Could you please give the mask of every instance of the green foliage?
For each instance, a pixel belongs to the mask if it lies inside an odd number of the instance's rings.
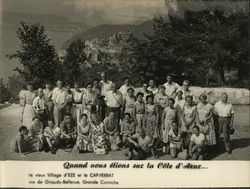
[[[26,82],[33,82],[37,85],[48,81],[53,82],[55,81],[56,73],[56,65],[58,62],[58,60],[54,46],[50,45],[50,40],[46,34],[44,27],[38,24],[28,25],[23,22],[22,21],[17,29],[17,36],[20,41],[20,50],[17,50],[15,53],[7,55],[10,59],[14,58],[19,59],[20,63],[23,67],[17,67],[15,70],[19,72],[19,73],[24,76]]]

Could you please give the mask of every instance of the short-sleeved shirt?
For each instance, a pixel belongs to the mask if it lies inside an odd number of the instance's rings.
[[[33,101],[33,106],[32,104],[33,108],[35,108],[37,110],[45,110],[46,108],[45,104],[45,100],[42,96],[41,98],[39,96],[35,97],[35,99]]]
[[[76,90],[72,90],[73,98],[73,99],[75,103],[81,103],[83,100],[83,92],[81,90],[77,91]]]
[[[102,80],[103,81],[100,81],[101,95],[104,96],[105,96],[107,92],[111,90],[112,81],[108,80],[106,82]]]
[[[205,136],[201,133],[197,136],[194,134],[193,133],[190,140],[192,141],[190,142],[193,142],[197,145],[202,144],[205,139]]]
[[[152,138],[148,137],[150,136],[145,136],[143,139],[139,134],[134,134],[132,137],[132,138],[137,139],[138,143],[138,144],[141,148],[143,150],[147,152],[150,151],[150,146],[151,146],[153,141]]]
[[[50,135],[50,133],[54,133],[52,134],[56,135],[60,134],[60,128],[56,126],[57,127],[52,128],[48,126],[44,129],[44,133],[46,133]]]
[[[117,127],[118,126],[117,119],[113,118],[115,119],[111,119],[110,117],[106,117],[103,122],[103,123],[105,127],[109,132],[113,132]]]
[[[127,93],[127,89],[131,87],[129,86],[128,86],[124,84],[124,85],[121,86],[119,90],[122,94],[124,98],[126,97]]]
[[[43,91],[44,97],[46,101],[50,101],[51,100],[53,91],[52,90],[44,89]]]
[[[217,113],[219,117],[231,117],[234,112],[232,104],[226,103],[222,103],[224,102],[220,101],[216,103],[214,107],[215,108],[215,112]]]
[[[60,126],[61,133],[62,132],[63,132],[67,134],[71,133],[75,131],[75,125],[73,121],[70,122],[72,123],[67,123],[64,121],[63,121]]]
[[[129,132],[133,132],[135,129],[135,125],[133,121],[130,121],[126,122],[123,120],[124,121],[120,121],[121,129],[121,131]]]
[[[118,90],[115,94],[113,91],[108,91],[106,94],[105,98],[107,106],[109,107],[113,107],[115,108],[119,107],[123,105],[123,97],[121,92],[119,91]]]
[[[173,82],[171,84],[167,82],[164,84],[165,88],[165,92],[169,97],[173,97],[173,96],[175,93],[180,87],[177,83]]]
[[[170,136],[171,136],[173,141],[176,142],[181,142],[182,138],[181,140],[181,129],[178,128],[177,131],[177,133],[176,133],[171,129],[168,134]]]
[[[57,86],[53,91],[52,96],[52,100],[53,100],[58,104],[64,104],[66,100],[66,95],[67,97],[66,91],[63,89],[59,89]]]
[[[159,92],[158,91],[157,87],[151,88],[153,87],[148,87],[147,90],[152,92],[154,96],[155,95]]]
[[[167,95],[166,94],[164,95],[160,93],[158,93],[157,95],[156,93],[154,100],[155,104],[159,105],[160,107],[164,108],[168,106],[169,99]]]

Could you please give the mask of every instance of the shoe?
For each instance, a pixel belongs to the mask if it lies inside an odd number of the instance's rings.
[[[56,154],[56,149],[54,148],[51,149],[51,154]]]

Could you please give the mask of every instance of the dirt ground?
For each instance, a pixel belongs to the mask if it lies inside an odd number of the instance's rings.
[[[11,106],[0,109],[0,139],[1,143],[0,148],[1,151],[0,156],[0,160],[11,160],[42,161],[53,161],[61,160],[59,161],[72,160],[126,160],[127,156],[126,158],[124,155],[125,150],[118,151],[114,152],[110,152],[106,155],[98,155],[89,153],[85,154],[79,154],[73,151],[69,153],[61,149],[59,149],[55,155],[43,151],[41,152],[36,152],[28,154],[24,157],[21,157],[19,154],[10,152],[9,149],[10,143],[12,139],[16,134],[20,125],[21,116],[21,108],[17,105],[11,105]],[[250,113],[249,110],[250,106],[244,105],[234,105],[235,113],[235,120],[234,124],[236,129],[235,134],[231,138],[231,142],[233,150],[231,156],[224,152],[223,145],[218,152],[211,154],[210,160],[250,160],[250,122],[249,117]],[[171,160],[172,158],[168,155],[160,154],[159,159],[164,160]]]

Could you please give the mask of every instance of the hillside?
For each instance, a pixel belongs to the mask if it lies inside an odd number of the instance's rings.
[[[137,38],[141,39],[144,38],[144,33],[147,34],[152,34],[153,32],[153,21],[147,21],[139,25],[128,25],[130,24],[122,25],[109,25],[105,24],[96,26],[89,29],[74,36],[64,43],[62,49],[66,49],[69,44],[73,41],[77,39],[80,39],[85,41],[88,40],[96,38],[107,38],[115,33],[117,33],[123,31],[123,32],[130,31],[132,32],[134,37]]]

